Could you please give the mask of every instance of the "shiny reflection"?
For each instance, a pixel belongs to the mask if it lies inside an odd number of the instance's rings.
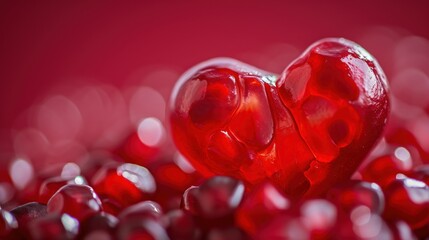
[[[367,206],[361,205],[363,206],[359,206],[353,209],[350,215],[350,217],[353,223],[359,225],[364,225],[368,223],[371,217],[371,211]]]
[[[62,214],[61,217],[61,221],[63,225],[67,232],[74,233],[72,234],[77,234],[79,229],[79,221],[72,217],[67,214]]]
[[[1,227],[5,227],[8,228],[4,225],[8,225],[9,228],[16,228],[18,227],[18,223],[16,219],[10,212],[6,211],[1,211],[0,213],[4,219],[5,221]],[[4,230],[4,229],[5,228],[1,229]]]
[[[145,168],[141,166],[135,164],[125,163],[118,167],[117,170],[118,175],[120,175],[127,179],[140,189],[145,192],[152,193],[156,191],[156,185],[155,180],[150,172]]]
[[[94,191],[93,193],[93,199],[90,199],[87,203],[90,208],[91,209],[95,211],[100,211],[100,204],[99,200],[100,201],[97,197]]]
[[[74,183],[78,185],[82,185],[87,184],[86,180],[81,176],[78,176],[73,179]]]
[[[429,204],[429,188],[424,182],[420,181],[410,178],[404,178],[403,181],[404,181],[405,189],[407,193],[409,198],[416,204]]]
[[[182,170],[186,173],[191,173],[195,172],[195,169],[190,163],[183,155],[178,152],[177,151],[173,159],[173,160],[180,169]]]
[[[233,193],[229,201],[229,205],[232,206],[238,206],[241,201],[243,197],[243,194],[245,189],[243,184],[238,184],[236,188],[235,188]]]
[[[371,213],[371,211],[368,207],[364,206],[360,206],[352,210],[350,217],[352,221],[353,225],[353,230],[357,236],[358,236],[362,239],[392,239],[392,234],[379,215]]]

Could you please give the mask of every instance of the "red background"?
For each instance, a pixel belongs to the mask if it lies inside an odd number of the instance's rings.
[[[217,1],[131,1],[121,4],[102,1],[48,1],[28,3],[17,1],[0,1],[0,126],[3,149],[9,148],[6,143],[10,136],[10,129],[16,125],[18,115],[50,91],[53,87],[78,81],[97,82],[106,82],[121,87],[136,81],[136,77],[149,69],[161,66],[181,72],[200,61],[216,56],[229,56],[277,72],[287,65],[289,60],[297,55],[299,51],[292,51],[283,58],[284,62],[268,65],[259,56],[267,55],[268,48],[277,44],[290,44],[300,51],[313,42],[321,38],[333,36],[345,37],[358,42],[362,33],[374,26],[387,26],[429,39],[429,4],[425,1],[324,1],[308,2],[304,1]],[[378,46],[364,46],[378,58],[389,76],[388,59],[384,60],[380,52],[390,50],[382,44]],[[158,83],[170,87],[172,83],[159,79]]]

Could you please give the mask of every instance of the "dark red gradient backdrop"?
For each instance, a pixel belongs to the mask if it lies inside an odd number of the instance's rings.
[[[165,66],[175,69],[180,72],[200,61],[217,56],[227,56],[240,59],[272,71],[281,71],[289,62],[266,66],[250,56],[256,56],[268,46],[283,43],[291,44],[301,51],[308,45],[318,39],[331,36],[345,37],[355,41],[362,32],[373,26],[386,26],[409,32],[429,39],[429,10],[427,1],[330,1],[315,1],[311,4],[307,1],[219,1],[129,1],[121,4],[104,1],[51,1],[40,1],[29,3],[21,1],[0,1],[0,119],[1,139],[5,139],[20,113],[47,93],[52,87],[84,80],[110,83],[120,87],[131,83],[135,74],[152,67]],[[369,46],[369,50],[377,53],[377,46]],[[166,82],[166,86],[171,86],[172,82]],[[159,79],[161,85],[163,80]]]

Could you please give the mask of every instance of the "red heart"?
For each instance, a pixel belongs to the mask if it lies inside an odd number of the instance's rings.
[[[323,193],[333,185],[350,177],[379,138],[385,125],[389,110],[388,87],[384,73],[374,58],[365,50],[353,42],[343,39],[330,38],[319,41],[312,45],[279,76],[258,69],[235,60],[223,58],[215,59],[200,64],[189,70],[180,78],[173,92],[170,113],[172,135],[179,150],[203,175],[227,175],[243,180],[249,187],[268,179],[291,197],[316,196]]]

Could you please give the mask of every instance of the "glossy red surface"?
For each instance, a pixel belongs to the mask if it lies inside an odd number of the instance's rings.
[[[115,228],[118,223],[118,219],[112,215],[105,213],[98,213],[88,218],[81,222],[79,230],[78,239],[83,239],[87,240],[94,239],[103,239],[107,240],[109,239],[113,239],[114,233]]]
[[[245,188],[242,182],[232,178],[224,176],[217,176],[207,180],[198,187],[191,187],[184,192],[182,200],[182,208],[192,214],[197,220],[197,224],[204,229],[209,229],[215,227],[224,227],[234,223],[234,216],[237,209],[243,198]]]
[[[236,224],[250,235],[254,235],[257,231],[263,227],[272,219],[276,216],[283,213],[290,208],[290,201],[277,189],[273,185],[269,183],[265,183],[257,187],[245,197],[242,203],[239,207],[236,214]]]
[[[398,158],[393,155],[388,155],[386,156],[382,156],[375,159],[362,169],[361,173],[362,175],[362,179],[371,182],[375,182],[382,187],[386,186],[396,179],[396,174],[406,174],[410,172],[412,166],[411,159],[407,159],[404,161]]]
[[[62,187],[68,184],[87,185],[87,181],[81,176],[76,176],[74,177],[58,177],[50,178],[44,181],[41,186],[39,192],[39,202],[43,204],[47,204],[47,203],[54,193],[55,193]]]
[[[168,222],[167,232],[171,238],[179,240],[190,240],[197,239],[201,232],[195,230],[197,226],[191,214],[183,210],[177,209],[167,213],[166,217]]]
[[[11,210],[11,212],[17,220],[20,227],[24,227],[25,226],[34,220],[43,217],[47,215],[47,207],[46,205],[35,202],[30,202],[25,204],[24,204],[15,208]]]
[[[365,206],[373,213],[380,214],[384,211],[385,203],[385,198],[382,190],[378,184],[372,182],[368,182],[357,180],[351,180],[346,182],[332,188],[328,192],[326,198],[337,205],[338,208],[345,212],[351,212],[355,208],[361,206]]]
[[[29,239],[38,240],[48,240],[63,239],[65,240],[72,239],[78,234],[79,228],[79,224],[78,220],[66,214],[55,214],[51,215],[48,215],[37,219],[29,224],[27,228],[27,232],[25,238]]]
[[[116,163],[108,164],[99,169],[92,179],[91,183],[95,190],[99,195],[102,200],[106,198],[114,204],[122,208],[126,207],[148,198],[148,196],[156,191],[156,184],[152,175],[146,168],[138,165],[126,163],[122,164]]]
[[[97,195],[91,187],[87,185],[80,185],[70,184],[64,186],[57,191],[49,200],[47,204],[47,209],[48,213],[66,213],[75,218],[79,220],[83,220],[88,217],[102,211],[102,206],[101,201]]]
[[[385,190],[386,200],[386,206],[384,214],[384,218],[391,220],[402,220],[409,224],[412,229],[417,229],[429,224],[429,189],[428,185],[421,181],[403,176],[401,176],[391,183]]]
[[[183,75],[175,86],[170,107],[170,116],[173,139],[181,153],[190,160],[195,167],[206,176],[216,175],[228,175],[242,180],[250,186],[268,179],[291,197],[314,196],[325,192],[332,184],[340,182],[350,177],[381,135],[389,110],[388,89],[386,79],[380,67],[370,54],[356,44],[347,40],[331,38],[322,40],[312,45],[279,76],[255,68],[231,59],[215,59],[196,66]]]
[[[2,237],[6,236],[14,229],[18,227],[18,223],[15,217],[8,211],[4,210],[0,208],[0,237]]]

